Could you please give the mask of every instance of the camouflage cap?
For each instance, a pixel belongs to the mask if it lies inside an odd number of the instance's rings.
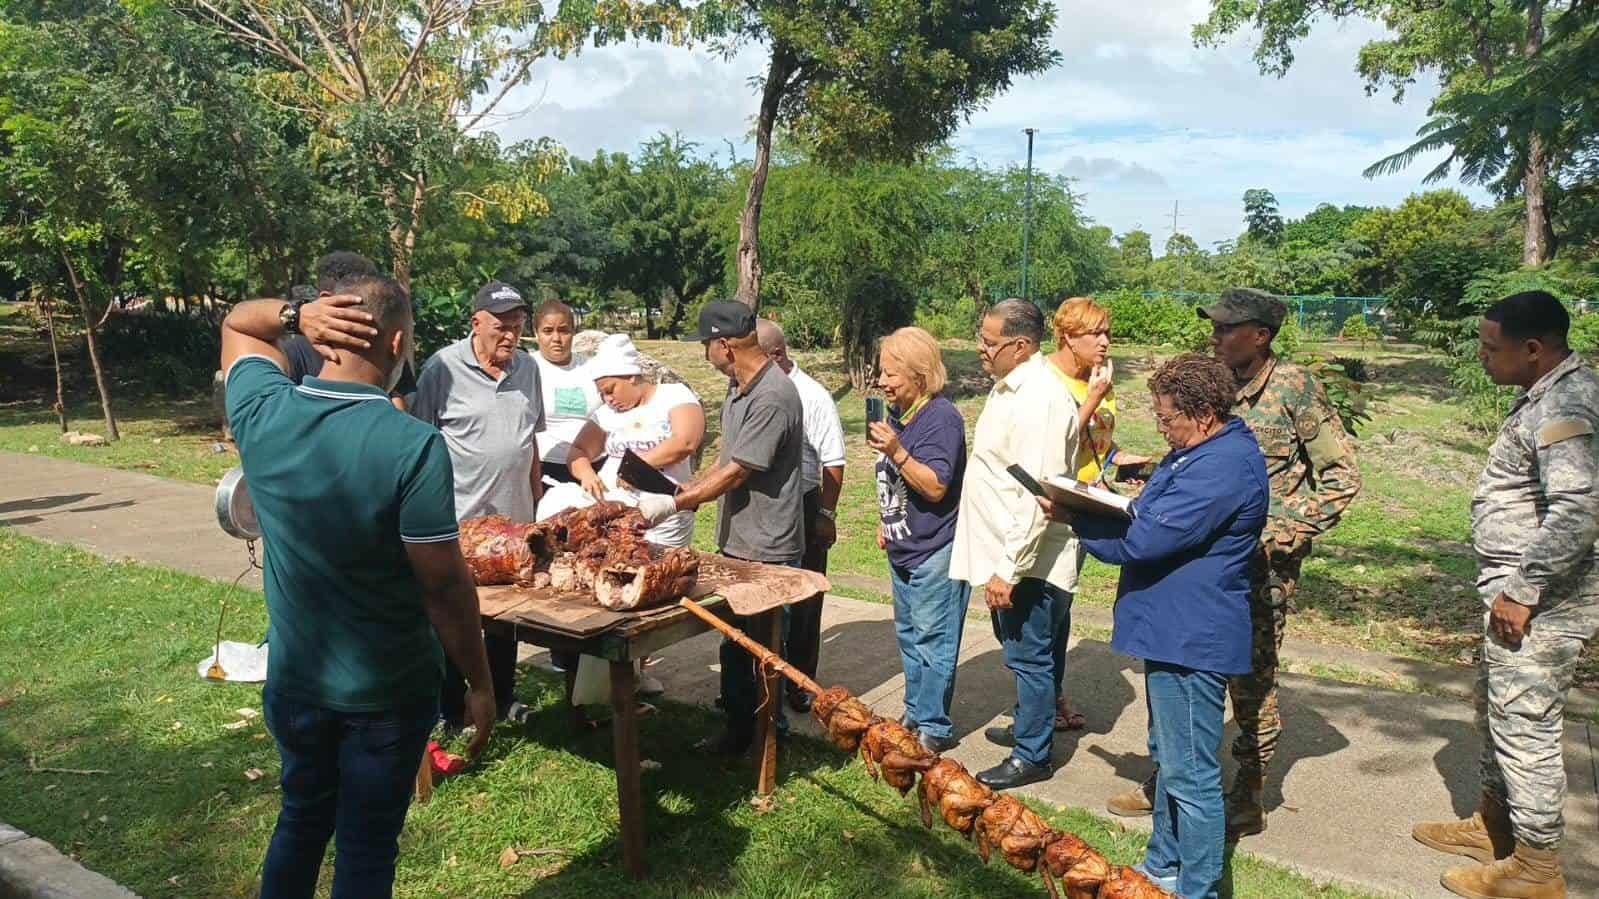
[[[1228,288],[1222,291],[1216,303],[1195,309],[1198,316],[1223,324],[1237,324],[1249,321],[1261,322],[1275,331],[1280,329],[1287,312],[1285,304],[1267,291],[1253,288]]]

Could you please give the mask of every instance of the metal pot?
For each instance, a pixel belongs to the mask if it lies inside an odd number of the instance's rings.
[[[215,510],[219,524],[227,534],[243,540],[255,540],[261,538],[261,530],[245,482],[242,468],[236,467],[227,472],[218,483],[215,501]]]

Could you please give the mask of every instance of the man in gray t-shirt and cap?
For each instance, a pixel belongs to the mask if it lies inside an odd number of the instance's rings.
[[[536,433],[544,428],[545,420],[538,366],[519,343],[527,324],[527,306],[520,292],[508,284],[491,280],[475,294],[470,335],[436,352],[422,368],[411,410],[414,416],[437,427],[445,439],[454,472],[455,509],[458,520],[500,514],[521,522],[535,522],[541,475]],[[485,635],[491,674],[502,717],[517,717],[513,701],[516,642],[511,638]],[[461,724],[465,683],[451,666],[439,701],[446,726]]]
[[[803,407],[795,387],[768,357],[756,339],[754,311],[738,301],[709,302],[701,313],[697,331],[683,339],[703,343],[707,361],[732,380],[722,411],[722,452],[716,465],[672,496],[648,494],[641,497],[640,510],[652,524],[678,511],[689,510],[719,499],[717,545],[724,556],[796,567],[803,556]],[[742,753],[753,740],[756,704],[756,672],[753,658],[727,639],[720,652],[721,684],[728,732],[702,747],[728,754]],[[747,630],[751,620],[735,616],[732,623]]]

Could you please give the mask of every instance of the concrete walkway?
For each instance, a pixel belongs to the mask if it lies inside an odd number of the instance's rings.
[[[1464,816],[1475,806],[1477,742],[1470,705],[1458,699],[1384,690],[1289,674],[1284,679],[1285,734],[1268,792],[1270,830],[1241,844],[1242,850],[1322,878],[1401,896],[1444,896],[1437,875],[1454,862],[1411,841],[1408,830],[1416,820]],[[0,453],[0,525],[40,538],[72,543],[114,559],[132,558],[216,578],[233,579],[246,564],[243,546],[215,527],[210,488],[35,456]],[[1116,654],[1100,641],[1076,640],[1071,651],[1068,684],[1074,704],[1088,716],[1088,729],[1056,738],[1056,777],[1025,791],[1047,802],[1102,810],[1105,799],[1147,773],[1142,681],[1136,662]],[[901,712],[902,682],[887,606],[831,597],[825,614],[822,682],[849,686],[885,717]],[[1000,761],[1006,752],[983,741],[982,728],[1005,719],[1014,694],[1011,680],[986,622],[968,621],[954,715],[964,743],[951,754],[973,769]],[[1572,896],[1599,896],[1599,727],[1568,718],[1564,748],[1571,795],[1566,808],[1568,839],[1564,855]],[[674,699],[709,704],[716,688],[716,640],[706,634],[663,652],[651,672],[664,681]],[[1459,685],[1463,670],[1404,660],[1404,673],[1431,683]],[[1314,648],[1344,661],[1345,651]],[[795,717],[814,732],[812,719]],[[1365,654],[1370,665],[1386,657]]]

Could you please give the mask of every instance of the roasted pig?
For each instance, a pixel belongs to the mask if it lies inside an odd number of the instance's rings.
[[[645,608],[675,599],[686,594],[694,586],[699,567],[698,555],[690,548],[675,548],[654,557],[648,552],[610,555],[596,570],[593,577],[593,588],[596,599],[605,608],[621,611]]]
[[[461,521],[459,540],[461,549],[476,584],[481,586],[514,584],[532,586],[541,567],[539,555],[530,544],[531,538],[541,530],[541,525],[519,523],[503,516],[487,516]]]

